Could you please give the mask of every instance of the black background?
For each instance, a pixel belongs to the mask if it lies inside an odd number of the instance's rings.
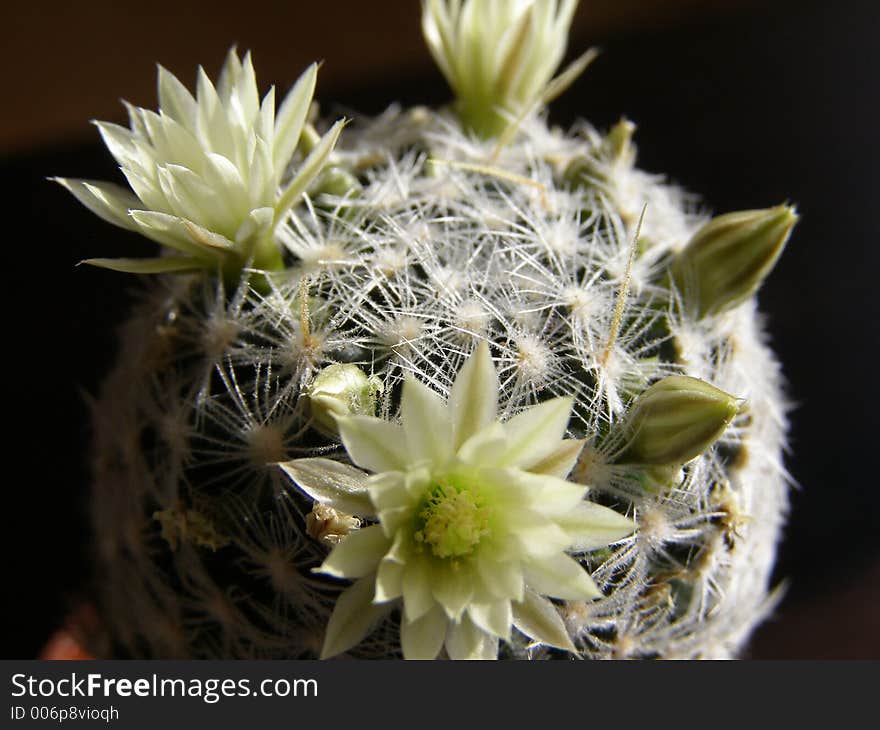
[[[880,261],[876,194],[880,149],[875,140],[880,124],[880,12],[874,2],[837,2],[772,3],[724,20],[650,30],[609,38],[574,38],[571,53],[598,42],[604,54],[553,107],[552,119],[566,124],[580,115],[605,128],[624,115],[638,123],[639,166],[661,173],[700,195],[717,212],[795,202],[802,217],[785,254],[760,295],[774,348],[782,360],[794,402],[788,467],[801,487],[792,494],[792,510],[776,573],[791,583],[777,620],[758,633],[752,656],[880,657],[880,627],[868,599],[877,594],[880,499],[878,495],[878,295]],[[137,278],[74,265],[85,256],[146,255],[152,246],[95,218],[46,175],[119,180],[115,164],[94,135],[93,143],[53,147],[3,159],[4,356],[3,427],[5,576],[3,594],[10,613],[2,653],[9,657],[34,657],[77,597],[87,577],[88,393],[93,393],[112,362],[117,326],[125,316]],[[441,103],[448,95],[438,73],[424,79],[404,76],[369,87],[319,89],[324,109],[378,113],[387,102]]]

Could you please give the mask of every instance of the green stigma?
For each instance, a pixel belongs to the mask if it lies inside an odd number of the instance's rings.
[[[467,486],[460,487],[442,480],[430,490],[422,510],[417,514],[423,527],[414,534],[417,542],[430,544],[433,555],[442,558],[452,558],[461,557],[472,553],[483,537],[489,533],[489,511],[478,494],[474,494]]]

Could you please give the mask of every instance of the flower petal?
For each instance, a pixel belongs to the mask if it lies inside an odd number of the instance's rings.
[[[465,615],[461,621],[450,625],[447,631],[445,646],[450,659],[457,660],[492,660],[497,659],[498,645],[498,637],[489,634],[478,627]]]
[[[177,77],[162,66],[158,64],[158,97],[161,111],[169,116],[189,131],[193,133],[195,128],[196,106],[195,99],[184,85],[179,81]]]
[[[507,437],[503,425],[496,421],[485,427],[465,441],[457,451],[457,456],[462,462],[476,466],[499,463],[507,447]]]
[[[487,342],[481,341],[475,352],[463,365],[451,389],[449,404],[452,413],[454,444],[456,449],[472,436],[494,421],[497,415],[497,406],[499,386],[498,376],[491,357]]]
[[[104,220],[120,227],[135,231],[137,227],[127,214],[130,209],[141,207],[141,203],[139,199],[126,189],[113,183],[78,179],[68,179],[55,177],[51,179],[62,185],[74,195],[80,203]]]
[[[302,73],[283,101],[276,115],[272,153],[273,162],[278,176],[276,185],[280,184],[280,178],[288,164],[299,141],[313,96],[316,84],[318,64],[313,63]]]
[[[130,210],[129,214],[141,233],[147,237],[182,253],[193,255],[206,262],[202,265],[207,268],[211,252],[206,252],[204,248],[194,243],[184,227],[182,219],[158,211],[142,210]]]
[[[426,460],[438,465],[446,463],[452,455],[452,428],[447,407],[440,395],[415,379],[409,378],[404,382],[401,400],[401,419],[411,460],[415,461]]]
[[[568,549],[575,552],[594,550],[603,547],[632,533],[636,526],[634,522],[612,509],[590,502],[582,502],[573,509],[562,515],[555,517],[554,521],[570,535],[571,543]]]
[[[404,619],[410,621],[417,620],[431,609],[435,604],[431,589],[431,583],[429,574],[430,564],[427,559],[414,556],[406,563],[403,581]]]
[[[368,576],[359,580],[340,594],[327,626],[320,659],[326,659],[345,651],[358,644],[374,627],[377,622],[391,610],[393,604],[373,604],[373,576]]]
[[[405,569],[405,565],[386,558],[381,561],[377,573],[374,600],[377,603],[382,603],[393,600],[402,596],[402,580]]]
[[[588,489],[583,485],[579,485],[553,476],[529,473],[516,469],[504,469],[502,470],[493,470],[492,477],[496,483],[502,480],[508,484],[511,489],[515,486],[519,490],[525,491],[530,496],[530,505],[545,515],[552,515],[563,514],[572,509],[582,501]]]
[[[527,585],[539,594],[561,599],[589,601],[603,596],[589,574],[574,558],[561,553],[534,559],[524,565],[524,575]]]
[[[436,658],[445,640],[448,621],[442,609],[435,605],[433,609],[415,621],[401,620],[400,637],[404,659],[411,660],[431,660]]]
[[[573,652],[576,651],[562,619],[554,605],[548,600],[531,591],[527,591],[523,601],[512,605],[513,625],[523,633],[539,643]]]
[[[367,475],[360,470],[348,465],[334,460],[322,458],[303,458],[280,463],[280,467],[295,483],[298,487],[314,500],[327,504],[337,510],[351,514],[369,517],[374,516],[375,511],[367,489]]]
[[[359,578],[376,572],[380,562],[391,546],[391,540],[386,537],[380,525],[373,525],[350,533],[336,545],[317,571],[332,576],[342,578]]]
[[[406,488],[406,475],[397,471],[393,471],[371,475],[365,484],[372,503],[379,512],[388,509],[393,509],[409,505],[412,501],[409,493]]]
[[[432,593],[437,602],[442,605],[448,617],[453,620],[458,620],[472,598],[474,590],[474,568],[462,562],[435,561],[431,568],[430,576]]]
[[[527,471],[536,474],[541,474],[558,477],[564,479],[568,476],[574,467],[585,444],[585,440],[575,439],[567,439],[562,441],[556,449],[539,461],[528,467]]]
[[[504,640],[509,640],[512,620],[511,605],[510,600],[500,600],[489,603],[471,603],[467,609],[467,613],[477,627]]]
[[[204,268],[204,263],[191,257],[157,257],[140,259],[132,258],[94,258],[84,260],[78,263],[126,273],[145,274],[176,273],[195,271]]]
[[[495,597],[509,599],[518,601],[522,600],[524,588],[524,581],[521,568],[518,562],[510,560],[499,560],[488,554],[487,550],[481,550],[476,559],[476,567],[485,589]]]
[[[403,471],[409,462],[404,435],[399,425],[371,416],[358,416],[337,417],[336,422],[344,445],[352,461],[359,466],[374,472]]]
[[[333,149],[345,124],[344,119],[336,122],[324,136],[298,169],[295,176],[282,193],[276,203],[275,212],[275,225],[279,224],[290,209],[312,181],[320,172]]]
[[[507,466],[517,466],[525,470],[551,455],[559,446],[565,434],[574,400],[569,397],[559,397],[531,407],[516,416],[504,425],[508,440],[508,449],[504,455],[502,465]]]

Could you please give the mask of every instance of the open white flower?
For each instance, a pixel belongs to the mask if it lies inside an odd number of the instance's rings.
[[[342,122],[337,122],[322,138],[288,181],[284,177],[304,127],[316,84],[317,65],[311,65],[296,82],[276,114],[274,86],[260,101],[250,53],[240,60],[234,49],[229,52],[216,88],[200,67],[195,98],[175,76],[160,66],[158,77],[159,113],[127,104],[131,129],[105,122],[95,122],[108,148],[118,162],[133,192],[110,182],[56,178],[88,208],[110,223],[139,232],[174,251],[177,255],[143,259],[90,259],[86,263],[132,273],[154,273],[206,269],[237,273],[245,264],[268,270],[282,268],[281,250],[273,234],[285,215],[322,168],[341,132]]]
[[[564,438],[572,405],[571,398],[558,398],[527,409],[504,424],[497,420],[498,378],[486,344],[482,343],[457,376],[447,404],[438,394],[412,378],[403,385],[400,424],[368,416],[339,417],[337,421],[344,446],[353,463],[373,473],[370,477],[353,467],[327,459],[299,459],[280,465],[309,496],[342,511],[376,519],[377,523],[350,533],[334,548],[319,571],[356,582],[342,593],[327,627],[322,657],[330,657],[358,644],[382,616],[402,601],[400,639],[404,658],[435,658],[444,646],[450,658],[496,658],[499,639],[509,640],[513,626],[540,644],[576,651],[555,607],[546,597],[588,601],[602,595],[586,571],[569,553],[600,548],[633,532],[634,524],[616,511],[584,500],[586,488],[565,480],[581,449],[582,441]]]
[[[434,58],[456,95],[458,110],[465,125],[483,136],[495,136],[505,129],[512,115],[522,112],[540,99],[561,61],[566,49],[568,32],[578,0],[423,0],[422,32]],[[583,67],[590,60],[582,58]]]

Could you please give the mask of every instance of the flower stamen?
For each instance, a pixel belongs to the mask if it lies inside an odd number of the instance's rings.
[[[483,537],[489,534],[489,509],[479,495],[466,488],[459,488],[446,481],[441,481],[430,490],[423,509],[417,515],[423,527],[414,534],[416,542],[429,544],[432,552],[438,558],[455,558],[471,554]]]

